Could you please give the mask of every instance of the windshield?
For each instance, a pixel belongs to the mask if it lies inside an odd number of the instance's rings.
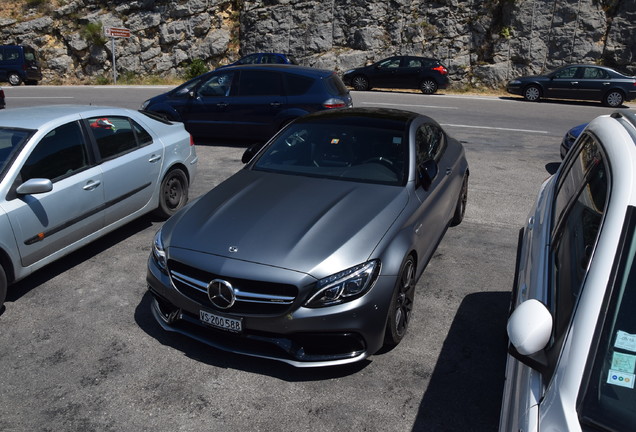
[[[610,284],[611,293],[604,322],[601,323],[599,346],[594,356],[588,385],[583,396],[583,403],[580,412],[583,423],[610,431],[624,431],[633,430],[636,423],[636,390],[635,386],[636,354],[636,234],[636,208],[629,207],[623,245],[618,255],[620,260],[614,280]]]
[[[32,133],[33,131],[21,129],[0,128],[0,179],[4,177],[5,173],[9,167],[12,160],[24,143]]]
[[[330,122],[326,121],[298,122],[292,124],[274,139],[251,168],[257,170],[307,176],[392,185],[402,185],[406,182],[408,171],[408,162],[407,140],[402,123],[378,120],[375,125],[358,124],[354,121],[340,122],[336,119]]]

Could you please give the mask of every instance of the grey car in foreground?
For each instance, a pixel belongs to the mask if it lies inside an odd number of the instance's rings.
[[[186,204],[189,186],[195,175],[197,158],[191,137],[180,123],[172,123],[131,110],[107,107],[58,105],[34,108],[7,109],[0,112],[0,307],[4,301],[8,285],[25,277],[34,271],[143,214],[156,210],[162,217],[170,216]]]
[[[384,346],[396,346],[405,335],[412,313],[415,285],[449,225],[460,224],[465,213],[469,170],[463,147],[430,118],[412,112],[370,108],[318,112],[298,119],[271,139],[260,151],[250,147],[243,156],[246,167],[172,217],[156,235],[148,264],[147,283],[153,296],[152,313],[165,330],[178,332],[226,351],[283,361],[294,366],[326,366],[355,362],[370,356]]]

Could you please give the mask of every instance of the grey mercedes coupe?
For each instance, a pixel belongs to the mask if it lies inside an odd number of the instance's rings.
[[[246,167],[171,217],[156,235],[148,264],[147,283],[153,296],[152,313],[165,330],[181,333],[222,350],[282,361],[297,367],[338,365],[363,360],[385,346],[395,346],[402,340],[408,327],[413,306],[415,286],[448,226],[461,223],[466,207],[469,170],[462,144],[447,135],[434,119],[408,111],[371,108],[356,108],[310,114],[293,122],[261,148],[249,148],[243,157]]]

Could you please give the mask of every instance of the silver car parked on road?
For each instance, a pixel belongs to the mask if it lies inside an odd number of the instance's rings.
[[[135,218],[156,209],[161,216],[168,217],[185,205],[188,195],[188,188],[196,173],[197,156],[191,137],[180,123],[172,123],[131,110],[107,107],[61,105],[35,108],[6,109],[0,113],[0,308],[4,302],[8,286],[54,260],[63,256]]]
[[[464,216],[469,171],[462,144],[448,136],[433,119],[412,112],[371,108],[325,111],[302,117],[280,132],[257,155],[252,147],[244,155],[245,168],[172,217],[156,235],[148,265],[147,281],[154,298],[151,310],[165,330],[179,332],[224,350],[283,361],[296,366],[325,366],[359,361],[378,351],[383,345],[394,346],[404,337],[410,320],[416,284],[449,225],[460,223]]]
[[[636,116],[627,110],[610,115],[598,117],[586,127],[567,154],[558,172],[544,183],[520,237],[518,267],[512,298],[512,312],[507,327],[510,343],[499,431],[537,432],[542,431],[636,431]]]

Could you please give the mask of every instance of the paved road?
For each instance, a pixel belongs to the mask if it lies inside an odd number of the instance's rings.
[[[0,431],[206,431],[211,430],[234,431],[489,431],[496,430],[501,399],[506,345],[505,322],[514,269],[517,235],[542,181],[559,166],[559,141],[567,128],[611,111],[592,103],[524,103],[518,99],[376,92],[354,93],[355,106],[397,106],[430,115],[465,144],[471,170],[468,210],[463,224],[449,230],[417,286],[414,314],[409,334],[399,346],[356,365],[338,368],[302,370],[278,363],[227,354],[161,330],[150,315],[145,283],[145,268],[153,235],[162,223],[146,216],[44,269],[13,287],[0,320]],[[92,103],[137,108],[144,99],[167,89],[154,87],[41,87],[6,88],[8,108],[46,103]],[[240,168],[244,145],[203,143],[197,147],[200,156],[199,175],[191,189],[192,197],[202,194]]]

